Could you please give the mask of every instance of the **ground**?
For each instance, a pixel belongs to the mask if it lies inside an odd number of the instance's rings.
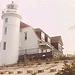
[[[52,63],[48,62],[45,62],[41,64],[35,63],[34,65],[22,66],[17,67],[19,66],[15,66],[7,67],[9,66],[4,67],[0,67],[0,75],[11,75],[9,74],[14,75],[55,75],[55,72],[56,74],[58,70],[61,70],[64,64],[63,62],[65,61],[56,61]],[[69,62],[71,62],[70,60]],[[37,74],[34,74],[35,73]]]

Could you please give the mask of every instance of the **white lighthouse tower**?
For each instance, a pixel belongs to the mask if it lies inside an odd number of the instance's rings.
[[[13,0],[12,3],[7,5],[7,8],[2,12],[3,26],[2,40],[2,49],[1,54],[2,54],[1,56],[1,60],[2,64],[6,65],[11,64],[13,64],[17,62],[18,58],[19,44],[19,35],[20,23],[21,17],[17,12],[17,6],[18,5],[14,4]]]

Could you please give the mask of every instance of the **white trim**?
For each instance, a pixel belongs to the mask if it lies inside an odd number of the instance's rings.
[[[6,13],[1,16],[2,18],[2,19],[7,16],[13,16],[18,17],[21,21],[22,17],[18,14],[14,13]]]

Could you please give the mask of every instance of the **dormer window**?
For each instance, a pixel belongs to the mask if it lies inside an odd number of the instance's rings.
[[[50,38],[48,36],[48,43],[50,43]]]
[[[49,36],[45,35],[45,42],[48,42],[48,37]]]
[[[42,31],[41,36],[42,40],[45,40],[45,35]]]

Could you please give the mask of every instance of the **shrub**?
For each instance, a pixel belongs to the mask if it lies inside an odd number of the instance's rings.
[[[62,69],[63,70],[58,71],[55,75],[75,75],[75,62],[73,62],[70,64],[65,63]]]

